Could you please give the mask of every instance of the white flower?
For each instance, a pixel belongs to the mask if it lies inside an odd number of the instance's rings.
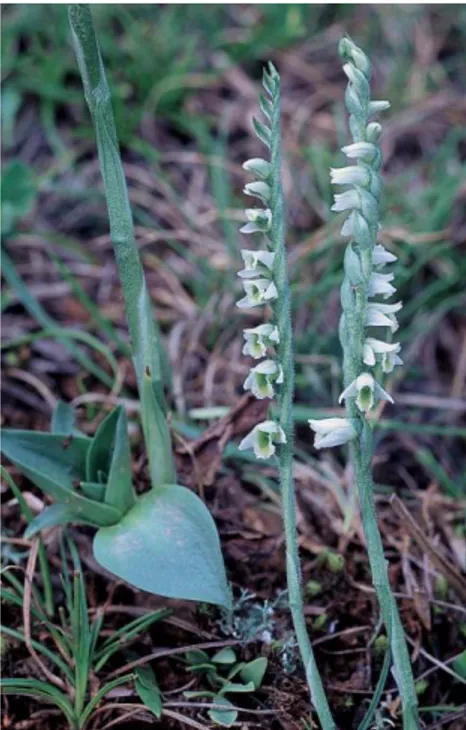
[[[357,436],[356,430],[349,419],[343,418],[328,418],[319,420],[309,420],[309,424],[311,428],[315,433],[315,438],[314,445],[316,449],[336,446],[344,444],[353,439]]]
[[[269,208],[265,209],[254,208],[244,210],[248,221],[240,230],[241,233],[248,234],[259,232],[265,233],[270,230],[272,221],[272,213]]]
[[[259,359],[267,354],[267,348],[279,343],[279,335],[278,328],[270,324],[263,324],[253,328],[245,329],[243,333],[245,340],[242,352],[244,355],[248,355],[255,359]]]
[[[332,184],[337,185],[353,184],[360,185],[367,185],[370,179],[370,173],[366,167],[358,166],[349,166],[337,169],[331,168],[330,170],[331,180]]]
[[[394,279],[394,273],[384,274],[373,272],[370,277],[368,291],[368,296],[373,297],[379,295],[386,299],[393,295],[396,291],[396,288],[389,283]]]
[[[261,158],[254,158],[249,160],[248,160],[243,164],[243,168],[247,171],[252,173],[258,177],[264,179],[264,180],[270,177],[272,168],[271,163]]]
[[[399,357],[398,353],[402,347],[399,344],[396,350],[383,353],[382,358],[382,368],[383,372],[388,374],[392,372],[395,366],[403,364],[403,360]]]
[[[377,356],[382,356],[382,363],[385,356],[391,354],[398,353],[401,348],[399,343],[388,343],[371,337],[367,337],[364,342],[363,349],[363,360],[365,364],[372,367],[376,364]]]
[[[399,326],[394,313],[398,311],[402,308],[402,303],[398,302],[394,304],[390,304],[374,303],[370,302],[367,306],[366,315],[366,326],[386,326],[390,328],[392,332],[396,332]]]
[[[388,263],[392,263],[397,260],[397,257],[386,249],[383,245],[379,244],[374,247],[372,255],[373,266],[382,265]]]
[[[385,100],[378,100],[374,101],[370,101],[368,105],[368,117],[372,116],[382,111],[384,111],[390,108],[390,103]]]
[[[354,209],[357,209],[361,207],[361,202],[360,197],[356,190],[348,190],[343,193],[334,195],[335,202],[333,206],[332,206],[331,210],[337,212]]]
[[[238,447],[240,451],[252,448],[256,457],[260,459],[269,459],[275,452],[275,444],[282,444],[286,443],[286,437],[284,431],[278,424],[271,420],[267,420],[258,424],[241,442]]]
[[[273,360],[267,359],[252,368],[244,383],[244,389],[252,392],[257,399],[273,398],[275,394],[274,384],[281,384],[283,381],[283,368]]]
[[[271,189],[269,185],[265,182],[261,181],[255,181],[246,184],[244,190],[245,193],[252,196],[257,197],[261,200],[266,204],[269,200],[271,196]]]
[[[341,148],[342,152],[348,157],[352,159],[363,159],[369,161],[373,159],[378,155],[378,151],[377,147],[373,144],[368,142],[364,142],[356,142]]]
[[[371,374],[367,373],[363,373],[356,378],[341,394],[339,398],[340,403],[348,398],[355,398],[358,409],[363,412],[369,411],[373,407],[375,397],[381,400],[386,400],[392,403],[394,402],[391,396],[376,382]]]
[[[260,250],[245,250],[245,249],[240,251],[246,268],[238,272],[238,276],[245,279],[261,276],[271,278],[275,254],[271,252]]]
[[[275,284],[268,279],[262,278],[261,279],[251,280],[243,280],[243,286],[247,295],[237,302],[237,307],[242,308],[255,307],[263,304],[268,301],[276,299],[278,294]]]

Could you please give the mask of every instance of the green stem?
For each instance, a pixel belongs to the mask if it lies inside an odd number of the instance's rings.
[[[323,730],[337,730],[332,716],[307,630],[304,612],[296,517],[295,492],[292,468],[294,428],[293,423],[294,365],[290,294],[287,270],[285,242],[285,215],[281,182],[280,117],[280,98],[278,92],[273,107],[273,117],[271,121],[271,190],[272,227],[270,238],[275,255],[274,272],[274,279],[279,295],[273,312],[279,332],[278,361],[283,368],[284,380],[278,391],[278,421],[286,436],[286,442],[278,447],[278,460],[281,491],[286,553],[286,567],[289,603],[295,633],[302,660],[304,665],[311,698],[322,726]]]
[[[403,726],[405,730],[418,730],[417,698],[408,650],[396,602],[390,587],[383,545],[377,521],[371,465],[373,453],[371,428],[366,421],[363,426],[360,438],[352,442],[350,447],[361,512],[362,520],[373,583],[380,605],[383,619],[388,633],[397,681],[403,703]]]

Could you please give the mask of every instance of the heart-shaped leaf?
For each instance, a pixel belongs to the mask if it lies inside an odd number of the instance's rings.
[[[213,519],[203,502],[192,491],[177,485],[167,485],[143,494],[117,525],[100,529],[95,536],[93,546],[95,558],[105,568],[138,588],[167,597],[200,601],[230,607],[231,600],[227,584],[217,531]]]
[[[259,657],[245,664],[244,665],[240,672],[241,679],[247,683],[252,682],[255,689],[260,688],[267,668],[267,659],[264,657]]]

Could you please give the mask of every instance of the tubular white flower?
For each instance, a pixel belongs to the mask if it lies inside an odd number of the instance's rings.
[[[267,420],[256,425],[253,429],[239,444],[239,450],[253,449],[256,458],[263,459],[269,459],[275,452],[275,444],[282,444],[286,443],[286,436],[283,430],[278,424],[271,420]]]
[[[387,343],[381,340],[369,337],[367,337],[364,342],[363,349],[363,362],[371,367],[375,365],[378,356],[382,356],[382,364],[385,356],[398,353],[401,348],[399,343]],[[400,365],[401,361],[399,357],[400,363],[395,363]]]
[[[253,158],[246,161],[243,165],[243,169],[251,173],[264,180],[269,178],[272,170],[271,163],[261,158]]]
[[[331,209],[332,211],[339,212],[347,210],[358,209],[361,207],[361,200],[359,195],[357,191],[353,189],[344,192],[340,194],[335,194],[334,199],[335,201]]]
[[[336,446],[344,444],[353,439],[357,436],[356,430],[349,419],[345,418],[329,418],[318,420],[310,419],[309,424],[311,428],[315,433],[314,447],[318,449]]]
[[[386,249],[383,245],[378,244],[373,248],[372,259],[374,266],[383,265],[387,263],[392,263],[397,260],[397,257]]]
[[[362,373],[342,392],[339,398],[339,403],[349,398],[355,398],[357,407],[361,412],[365,412],[371,410],[374,404],[375,398],[388,401],[392,403],[394,402],[392,398],[374,379],[370,373]]]
[[[242,281],[246,296],[237,302],[237,306],[240,308],[246,308],[259,306],[269,301],[276,299],[278,295],[276,287],[273,281],[265,278],[253,280],[244,280]]]
[[[396,291],[396,288],[389,283],[394,279],[394,273],[384,274],[373,272],[370,277],[368,289],[368,296],[373,297],[379,295],[386,299],[393,295]]]
[[[241,254],[246,268],[238,272],[238,276],[245,279],[255,278],[260,276],[270,278],[272,274],[273,265],[275,257],[275,254],[271,252],[262,250],[250,250],[242,249]]]
[[[250,234],[258,232],[262,233],[266,233],[270,230],[272,222],[272,213],[270,209],[251,208],[245,210],[246,217],[248,221],[240,230],[241,233]]]
[[[268,348],[279,343],[279,337],[278,328],[271,324],[263,324],[253,328],[245,329],[243,333],[245,339],[245,343],[242,350],[242,353],[256,359],[266,356]]]
[[[245,390],[250,390],[257,399],[273,398],[275,394],[275,390],[274,385],[283,383],[283,370],[280,364],[271,359],[268,359],[261,362],[250,370],[249,374],[245,381],[243,386]]]
[[[267,204],[270,199],[271,195],[271,189],[269,185],[265,182],[261,181],[253,181],[245,185],[244,192],[247,194],[258,198]]]
[[[333,185],[339,185],[352,184],[361,185],[367,185],[370,180],[370,174],[367,168],[360,166],[349,166],[342,168],[330,168],[331,181]]]
[[[361,159],[370,161],[377,157],[379,153],[378,148],[373,144],[369,142],[360,141],[342,147],[341,150],[349,159]]]
[[[385,326],[390,328],[392,332],[396,332],[399,326],[394,313],[398,311],[402,308],[402,303],[398,302],[394,304],[386,304],[369,302],[367,306],[366,313],[366,326]]]

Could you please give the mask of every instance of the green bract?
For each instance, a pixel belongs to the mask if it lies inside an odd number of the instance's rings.
[[[52,433],[7,430],[3,432],[2,451],[31,481],[56,501],[29,524],[26,535],[30,537],[44,528],[71,523],[89,525],[98,528],[94,543],[94,555],[101,565],[139,588],[166,596],[207,602],[229,607],[230,597],[215,524],[205,505],[194,493],[177,484],[162,382],[167,380],[167,362],[154,319],[144,274],[134,237],[133,222],[104,69],[88,5],[72,5],[69,12],[72,34],[87,101],[94,125],[107,203],[111,236],[123,293],[141,405],[142,426],[147,450],[152,490],[137,498],[132,486],[132,471],[126,414],[119,406],[104,419],[92,440],[76,431],[72,409],[60,403],[53,416]]]

